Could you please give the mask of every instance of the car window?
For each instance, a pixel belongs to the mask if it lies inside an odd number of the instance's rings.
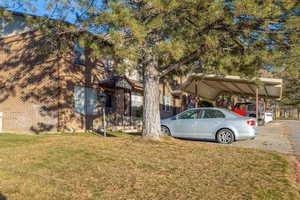
[[[177,116],[179,117],[176,119],[197,119],[198,117],[199,115],[200,117],[200,110],[189,110],[191,111],[187,111]]]
[[[204,117],[204,119],[213,118],[225,118],[225,116],[221,111],[217,110],[205,110],[204,113],[203,119]]]
[[[252,104],[249,104],[247,108],[248,111],[256,111],[256,106]]]
[[[234,108],[237,110],[244,110],[245,106],[245,104],[239,104]]]

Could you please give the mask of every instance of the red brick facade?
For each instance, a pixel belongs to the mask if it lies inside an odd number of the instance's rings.
[[[1,79],[0,96],[0,115],[2,112],[2,132],[37,132],[76,131],[80,131],[88,129],[99,129],[102,125],[102,113],[103,107],[98,98],[94,103],[97,110],[97,114],[85,114],[77,112],[74,97],[75,86],[79,86],[94,89],[97,94],[105,92],[109,98],[106,111],[111,126],[132,126],[138,111],[131,107],[132,101],[131,96],[132,92],[142,95],[142,85],[137,81],[132,81],[128,79],[117,78],[110,72],[106,72],[103,62],[96,62],[92,59],[86,59],[86,65],[80,65],[74,64],[74,54],[70,53],[62,57],[49,57],[45,58],[38,56],[37,52],[41,35],[36,32],[28,32],[0,39],[0,44],[2,48],[0,50],[0,75]],[[161,96],[160,101],[162,119],[178,113],[182,109],[181,96],[174,97],[171,93],[171,88],[167,83],[162,83],[160,87]],[[125,85],[125,89],[116,85],[119,81]],[[169,99],[165,97],[170,97],[170,100],[166,106],[163,98]]]

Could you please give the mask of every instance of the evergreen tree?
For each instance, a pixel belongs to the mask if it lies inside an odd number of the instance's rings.
[[[281,18],[285,23],[287,29],[286,33],[288,37],[287,43],[289,44],[289,50],[284,49],[278,53],[281,55],[274,59],[274,66],[278,65],[277,68],[280,73],[274,74],[275,76],[280,77],[284,80],[284,84],[283,97],[281,102],[285,105],[289,105],[300,108],[300,33],[300,1],[294,4],[290,9],[286,11],[286,14]]]
[[[62,33],[76,33],[88,31],[98,35],[97,39],[88,33],[80,35],[80,46],[91,49],[94,56],[109,56],[115,60],[120,73],[130,70],[137,70],[143,74],[144,98],[143,136],[153,140],[159,140],[160,126],[159,103],[159,79],[174,71],[188,71],[196,67],[201,70],[207,69],[221,73],[237,74],[250,78],[257,77],[261,68],[272,62],[275,57],[281,56],[283,52],[288,52],[293,41],[288,33],[291,22],[287,23],[290,17],[285,15],[299,3],[292,0],[108,0],[99,2],[94,0],[48,0],[49,13],[59,19],[65,20],[68,12],[78,12],[75,26],[65,26],[61,23],[52,22],[45,18],[34,21],[33,25],[38,27],[54,40],[54,44]],[[57,45],[56,47],[62,47],[65,45]]]

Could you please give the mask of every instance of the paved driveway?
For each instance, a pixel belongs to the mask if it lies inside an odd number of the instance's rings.
[[[289,132],[290,132],[289,128],[291,124],[290,121],[274,121],[262,127],[259,127],[260,133],[254,140],[239,141],[232,144],[231,145],[235,146],[251,148],[254,148],[266,150],[275,151],[285,154],[293,154],[294,152],[293,146],[290,139],[289,138]],[[294,140],[298,142],[297,149],[299,149],[299,156],[300,154],[300,134],[296,135],[295,134]],[[297,126],[300,130],[300,122],[295,122],[296,125],[293,123],[292,127],[296,129],[292,131],[297,130]]]

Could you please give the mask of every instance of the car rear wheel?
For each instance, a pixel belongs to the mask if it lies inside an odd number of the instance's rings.
[[[161,134],[169,136],[171,136],[171,133],[168,127],[164,126],[161,126]]]
[[[216,138],[219,143],[224,144],[232,144],[230,143],[234,142],[234,134],[231,130],[227,129],[220,129],[222,130],[218,131],[217,136]]]

